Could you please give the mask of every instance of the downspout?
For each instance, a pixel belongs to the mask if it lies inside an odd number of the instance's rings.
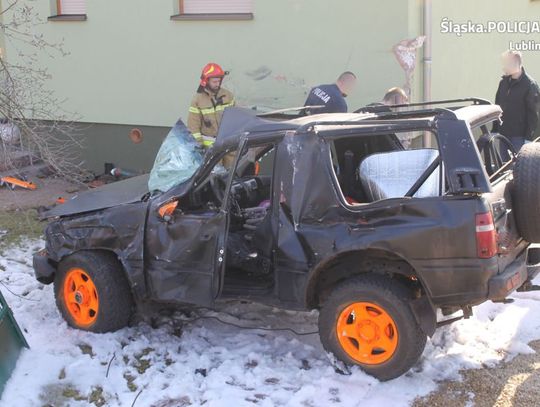
[[[423,5],[423,34],[425,37],[423,48],[423,102],[431,101],[431,92],[432,46],[432,4],[431,0],[424,0]],[[426,132],[424,135],[424,147],[431,147],[431,133]]]
[[[5,44],[5,34],[3,30],[0,30],[0,58],[5,58],[6,53]],[[3,4],[2,0],[0,0],[0,22],[3,26],[4,15],[3,17],[4,11]]]

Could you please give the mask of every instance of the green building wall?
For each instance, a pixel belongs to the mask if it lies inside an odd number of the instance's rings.
[[[86,21],[49,21],[37,28],[52,41],[63,41],[69,56],[51,59],[43,54],[40,59],[52,75],[49,85],[59,98],[66,98],[66,109],[77,112],[82,123],[86,147],[82,153],[89,169],[101,172],[106,161],[122,167],[148,171],[167,129],[180,117],[186,118],[188,106],[196,88],[202,66],[209,61],[217,62],[230,72],[223,85],[235,93],[240,105],[268,109],[302,105],[309,89],[314,85],[332,82],[343,70],[352,70],[359,78],[358,91],[347,99],[351,109],[379,100],[387,89],[405,84],[405,75],[393,55],[392,46],[402,40],[423,34],[423,0],[254,0],[254,19],[243,21],[172,21],[169,17],[177,12],[176,0],[88,0]],[[504,34],[458,36],[440,32],[440,22],[445,17],[456,22],[498,20],[540,19],[540,1],[522,0],[432,0],[433,28],[432,98],[436,99],[471,96],[493,99],[500,74],[499,56],[511,40],[529,36]],[[422,52],[419,53],[412,85],[413,100],[422,100]],[[525,65],[533,76],[540,77],[540,52],[525,53]],[[44,21],[53,13],[54,1],[32,1]],[[134,126],[143,130],[144,141],[137,145],[131,143],[127,135]],[[6,57],[16,59],[16,52],[6,43]]]
[[[323,0],[254,0],[254,19],[246,21],[171,21],[170,16],[175,13],[175,1],[121,0],[92,0],[87,2],[87,21],[50,21],[38,29],[53,41],[62,40],[70,55],[62,58],[42,58],[52,75],[50,86],[60,98],[66,98],[69,110],[77,112],[84,123],[95,123],[86,130],[87,150],[84,155],[90,168],[99,172],[103,163],[112,157],[130,167],[146,166],[151,160],[138,160],[147,154],[152,158],[161,140],[163,127],[171,126],[179,116],[186,117],[188,106],[196,88],[202,66],[209,61],[218,62],[231,72],[223,85],[236,93],[239,105],[263,108],[279,108],[302,105],[310,86],[331,82],[344,70],[352,70],[360,77],[358,92],[349,98],[350,107],[355,108],[380,99],[387,88],[404,84],[404,74],[390,50],[394,44],[410,35],[408,24],[409,3],[405,1],[385,0],[369,1],[345,0],[334,2]],[[131,147],[127,134],[132,126],[147,126],[144,143]],[[49,1],[34,2],[43,20],[55,12]],[[137,160],[124,157],[127,151],[132,151]]]

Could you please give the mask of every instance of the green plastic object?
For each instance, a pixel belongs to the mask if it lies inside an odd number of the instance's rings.
[[[28,344],[13,315],[12,311],[8,306],[4,297],[0,290],[0,378],[0,396],[1,396],[5,386],[15,367],[21,351],[24,347],[29,348]]]

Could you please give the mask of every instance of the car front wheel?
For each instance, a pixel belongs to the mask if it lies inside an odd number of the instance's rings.
[[[80,329],[95,332],[111,332],[119,329],[127,325],[134,309],[132,294],[122,266],[116,257],[111,253],[92,251],[81,251],[68,256],[60,262],[56,273],[54,283],[56,302],[60,312],[70,326]]]
[[[340,360],[349,365],[358,365],[367,373],[383,381],[393,379],[407,372],[417,361],[423,352],[427,338],[416,321],[409,305],[412,298],[410,290],[398,281],[384,276],[367,274],[344,281],[335,286],[321,308],[319,318],[319,330],[322,344],[326,350],[332,353]]]

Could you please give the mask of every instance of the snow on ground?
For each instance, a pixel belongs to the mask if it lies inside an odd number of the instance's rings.
[[[533,352],[526,343],[540,337],[540,293],[515,293],[516,302],[509,305],[487,303],[475,308],[474,317],[440,329],[428,343],[421,360],[408,374],[390,382],[381,383],[354,367],[349,374],[339,373],[323,350],[316,335],[298,336],[286,331],[242,330],[211,319],[201,319],[188,323],[195,315],[186,310],[160,316],[152,329],[146,322],[111,334],[93,334],[69,328],[59,315],[55,305],[52,286],[43,286],[34,280],[30,255],[43,244],[34,240],[6,252],[6,257],[0,259],[0,281],[23,298],[16,296],[0,286],[26,336],[31,348],[24,351],[0,401],[0,406],[132,406],[231,406],[354,406],[409,405],[414,398],[432,391],[440,380],[459,378],[459,369],[491,366],[518,353]],[[281,328],[288,327],[305,333],[316,330],[317,313],[290,312],[254,304],[229,302],[218,305],[221,313],[197,310],[199,314],[219,317],[224,320],[245,326]]]

